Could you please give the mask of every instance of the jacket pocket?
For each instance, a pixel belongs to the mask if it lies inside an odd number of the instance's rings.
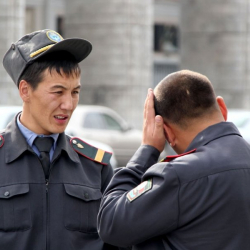
[[[69,230],[73,230],[88,233],[92,233],[97,232],[97,215],[99,208],[101,198],[102,194],[100,190],[84,186],[68,184],[64,184],[66,194],[64,198],[64,223],[65,227]]]
[[[21,231],[29,229],[31,226],[31,217],[29,203],[28,195],[29,191],[29,184],[14,184],[16,185],[11,185],[0,187],[0,231]]]

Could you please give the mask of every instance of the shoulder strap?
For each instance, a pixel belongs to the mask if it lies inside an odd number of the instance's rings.
[[[112,153],[103,150],[95,147],[76,137],[72,137],[70,141],[70,143],[73,149],[79,154],[93,161],[97,162],[101,164],[106,165],[108,164],[112,155]]]

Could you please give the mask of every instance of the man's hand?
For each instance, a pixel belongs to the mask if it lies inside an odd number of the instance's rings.
[[[153,90],[149,88],[147,97],[145,101],[144,109],[144,113],[143,132],[142,145],[150,145],[154,147],[160,151],[160,152],[163,151],[165,144],[166,139],[164,134],[163,123],[163,119],[160,115],[155,116],[154,103],[154,97]]]

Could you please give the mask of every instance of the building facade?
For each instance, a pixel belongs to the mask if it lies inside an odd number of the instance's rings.
[[[80,36],[88,40],[93,44],[93,51],[87,60],[81,63],[82,69],[82,81],[83,87],[81,93],[81,102],[85,104],[93,104],[104,105],[112,108],[119,113],[131,124],[135,127],[141,128],[142,124],[142,115],[144,102],[148,88],[152,86],[152,41],[153,33],[152,29],[153,15],[153,5],[152,0],[131,0],[127,1],[105,0],[96,0],[91,2],[88,0],[72,0],[66,3],[65,24],[65,31],[66,37]]]
[[[229,108],[241,108],[250,109],[250,100],[249,96],[250,92],[250,29],[249,25],[250,21],[250,2],[247,0],[239,0],[223,1],[213,0],[209,1],[189,0],[182,1],[181,30],[181,68],[187,68],[205,74],[211,81],[215,87],[217,95],[223,96]]]
[[[21,104],[17,87],[15,85],[10,78],[6,72],[2,65],[2,61],[3,57],[6,52],[10,47],[11,43],[16,41],[24,34],[25,30],[24,19],[25,21],[25,0],[11,0],[9,1],[0,1],[0,55],[1,59],[0,72],[1,77],[0,78],[0,94],[1,92],[0,104],[10,105],[13,104]]]
[[[154,0],[154,18],[153,23],[154,31],[153,64],[153,86],[157,85],[166,75],[175,71],[179,70],[180,66],[180,4],[180,0]]]

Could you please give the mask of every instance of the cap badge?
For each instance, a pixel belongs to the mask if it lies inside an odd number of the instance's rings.
[[[46,31],[48,32],[46,33],[48,38],[52,41],[57,43],[63,40],[62,36],[56,32],[51,30],[50,31]]]

